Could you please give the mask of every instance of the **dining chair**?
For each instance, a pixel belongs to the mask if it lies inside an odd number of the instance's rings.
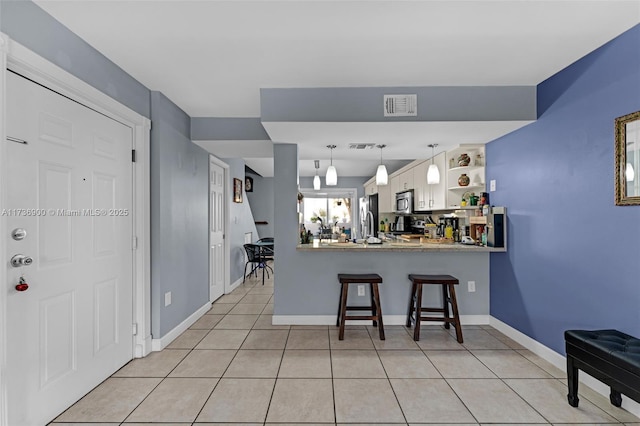
[[[245,263],[243,283],[245,282],[247,274],[246,272],[248,264],[252,264],[252,268],[249,275],[256,273],[257,277],[257,270],[262,268],[263,278],[263,285],[264,283],[264,274],[266,269],[267,277],[269,277],[269,270],[274,271],[267,263],[269,260],[273,261],[273,257],[265,256],[264,254],[265,248],[259,245],[255,244],[244,244],[244,248],[247,254],[247,262]]]

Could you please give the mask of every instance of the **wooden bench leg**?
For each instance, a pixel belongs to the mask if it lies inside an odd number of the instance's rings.
[[[344,285],[344,284],[341,283],[340,294],[339,300],[339,304],[337,316],[336,327],[339,327],[340,323],[342,308],[342,293]]]
[[[380,301],[378,285],[377,283],[371,284],[372,288],[372,292],[374,295],[374,301],[375,303],[374,308],[376,309],[376,313],[378,320],[378,324],[379,334],[380,340],[385,340],[384,327],[383,323],[381,306]]]
[[[457,302],[454,285],[448,285],[449,289],[451,303],[455,325],[456,335],[458,343],[463,344],[463,338]]]
[[[373,289],[374,285],[377,286],[377,284],[371,283],[369,283],[370,301],[371,308],[372,314],[375,317],[377,315],[374,291]],[[375,318],[374,320],[373,318],[372,323],[373,327],[377,327],[378,323]]]
[[[339,336],[339,340],[344,340],[345,319],[347,308],[346,310],[347,305],[348,291],[349,284],[343,284],[342,288],[341,303],[340,323]]]
[[[622,401],[621,393],[611,388],[610,397],[610,401],[613,405],[617,407],[621,407]]]
[[[567,367],[568,389],[568,394],[567,396],[569,404],[574,407],[578,407],[579,403],[578,392],[578,368],[574,365],[574,361],[571,356],[567,356]]]
[[[444,318],[449,319],[450,317],[449,304],[451,301],[450,297],[448,295],[448,287],[450,287],[446,284],[442,284],[443,307],[444,311]],[[445,329],[450,329],[450,323],[446,320],[444,324]]]
[[[414,339],[414,341],[419,341],[420,337],[420,330],[422,311],[422,293],[423,285],[418,283],[416,289],[415,316]]]
[[[416,290],[416,284],[413,280],[411,290],[409,301],[408,311],[406,323],[406,327],[411,328],[412,316],[414,309],[414,301]]]

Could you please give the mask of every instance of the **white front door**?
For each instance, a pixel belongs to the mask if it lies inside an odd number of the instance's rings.
[[[7,365],[8,425],[44,425],[132,358],[132,181],[132,129],[13,73],[7,72],[7,136],[12,139],[5,142],[7,150],[6,219],[9,230],[24,229],[27,237],[17,240],[8,235],[7,252],[9,257],[19,253],[33,258],[31,265],[7,268]],[[28,288],[15,289],[22,276]]]
[[[214,301],[224,294],[225,268],[225,247],[224,243],[225,221],[225,188],[224,169],[213,161],[210,161],[209,169],[210,175],[210,181],[209,185],[210,195],[210,216],[209,220],[210,234],[210,300]]]

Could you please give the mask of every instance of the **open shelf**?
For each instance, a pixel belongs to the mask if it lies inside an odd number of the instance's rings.
[[[450,187],[447,189],[452,191],[455,190],[465,190],[480,189],[485,187],[485,185],[483,184],[475,184],[477,185],[458,186],[452,187]]]

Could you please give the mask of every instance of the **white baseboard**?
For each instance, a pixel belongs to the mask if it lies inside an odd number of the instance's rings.
[[[231,283],[228,289],[226,289],[225,294],[231,293],[234,289],[238,287],[243,282],[243,278],[242,277],[235,281],[236,282]]]
[[[272,325],[335,325],[337,319],[336,315],[273,315],[272,320]],[[463,325],[489,325],[489,315],[461,315],[460,320]],[[406,315],[383,315],[384,325],[404,325],[406,322]],[[350,325],[369,325],[372,321],[364,320],[351,320],[346,323]],[[439,323],[433,322],[434,326]]]
[[[207,312],[211,309],[211,304],[208,302],[200,308],[172,330],[167,333],[160,339],[152,339],[151,346],[152,351],[160,351],[167,347],[169,344],[185,331]]]
[[[148,337],[144,339],[142,344],[135,344],[134,347],[134,358],[141,358],[146,356],[151,352],[152,344],[152,340],[151,336],[148,336]]]
[[[566,357],[556,352],[498,319],[491,316],[489,324],[499,331],[550,363],[561,370],[566,371]],[[579,377],[580,383],[589,387],[609,399],[610,388],[600,381],[580,370]],[[640,417],[640,404],[627,397],[623,396],[622,408],[635,415]]]

